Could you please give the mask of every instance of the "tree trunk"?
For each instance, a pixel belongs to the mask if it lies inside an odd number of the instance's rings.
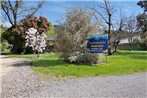
[[[114,45],[114,49],[113,53],[116,52],[117,52],[118,46],[120,41],[115,41]]]
[[[14,27],[16,27],[17,23],[17,18],[15,14],[14,16]]]
[[[129,45],[129,49],[131,52],[132,48],[131,38],[128,39]]]
[[[111,46],[111,39],[110,41],[111,37],[110,35],[111,33],[111,14],[109,14],[109,18],[108,29],[108,55],[112,55]]]
[[[38,59],[40,56],[38,51],[37,54]]]

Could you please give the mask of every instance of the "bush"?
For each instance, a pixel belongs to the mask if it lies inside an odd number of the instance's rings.
[[[147,50],[147,39],[145,39],[145,40],[140,42],[140,46],[142,50]]]
[[[56,46],[59,52],[61,52],[63,57],[65,61],[72,63],[96,63],[98,59],[97,58],[97,54],[89,53],[88,53],[86,48],[87,42],[87,38],[88,36],[96,33],[97,32],[98,32],[96,23],[91,23],[91,19],[93,15],[92,12],[87,11],[79,7],[71,9],[66,13],[66,22],[62,24],[58,27],[57,34],[57,41]]]
[[[19,24],[14,27],[9,28],[6,32],[3,33],[3,38],[4,38],[10,43],[8,44],[12,44],[13,46],[12,50],[10,50],[14,53],[28,53],[33,51],[29,49],[32,49],[30,48],[25,46],[26,42],[26,30],[27,32],[29,28],[33,28],[37,29],[37,31],[41,34],[45,32],[46,32],[49,27],[49,24],[46,18],[44,17],[40,17],[39,19],[36,17],[32,17],[28,19],[26,19],[20,24]]]
[[[99,53],[93,53],[85,52],[83,55],[79,56],[78,61],[78,62],[86,64],[95,64],[100,63],[98,62],[100,57],[101,57]]]
[[[1,51],[4,51],[8,49],[8,45],[9,45],[7,41],[2,37],[4,36],[2,36],[4,32],[5,32],[7,28],[2,26],[1,24],[0,31],[0,40],[1,38],[0,47]]]
[[[133,44],[133,49],[136,50],[147,50],[147,39],[139,40],[138,39],[134,41]]]
[[[90,53],[87,51],[86,51],[83,53],[73,52],[72,54],[64,55],[66,54],[62,55],[62,56],[66,62],[70,63],[79,64],[90,64],[91,65],[99,63],[99,59],[101,56],[101,54],[99,53]]]
[[[7,41],[3,40],[5,41],[2,41],[0,45],[1,51],[4,51],[8,49],[8,45],[9,45]]]

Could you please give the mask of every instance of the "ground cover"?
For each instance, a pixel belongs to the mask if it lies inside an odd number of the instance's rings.
[[[107,63],[97,64],[96,66],[82,65],[71,64],[64,62],[61,58],[60,60],[59,56],[53,53],[51,53],[43,55],[43,58],[38,59],[34,59],[34,60],[32,63],[32,68],[35,72],[47,75],[64,76],[62,77],[71,76],[78,77],[89,76],[106,75],[117,75],[134,73],[139,72],[143,72],[147,71],[147,60],[146,62],[147,56],[147,51],[121,51],[113,55],[108,57],[108,65]],[[105,56],[102,60],[104,62],[105,60]]]
[[[37,73],[47,76],[66,77],[85,77],[89,76],[106,75],[116,75],[129,74],[139,72],[146,72],[147,70],[147,51],[120,51],[113,55],[108,57],[108,63],[105,63],[105,58],[104,56],[101,60],[104,62],[102,64],[98,64],[95,66],[84,65],[70,64],[63,61],[60,57],[61,56],[54,53],[49,53],[41,54],[39,59],[35,54],[17,55],[11,54],[7,55],[10,57],[14,57],[25,58],[32,61],[31,64],[31,66],[34,72]]]

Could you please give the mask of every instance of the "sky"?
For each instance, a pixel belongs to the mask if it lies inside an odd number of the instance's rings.
[[[42,15],[47,17],[48,19],[48,21],[50,21],[54,24],[58,24],[58,22],[64,19],[65,19],[65,13],[69,8],[74,7],[77,5],[84,6],[82,7],[88,8],[88,7],[93,5],[93,3],[97,3],[98,0],[54,0],[50,1],[52,0],[48,1],[47,1],[43,8],[39,10],[36,14],[39,16],[41,16]],[[114,8],[114,9],[118,9],[122,8],[124,13],[125,13],[126,16],[134,15],[138,15],[136,14],[143,12],[143,8],[142,10],[137,4],[137,2],[140,0],[110,0],[111,3]]]
[[[61,21],[65,19],[65,14],[67,10],[68,9],[72,7],[74,7],[78,5],[83,7],[85,8],[89,8],[89,6],[93,6],[92,5],[97,3],[97,1],[103,1],[101,0],[45,0],[45,4],[35,15],[39,17],[39,16],[43,16],[47,17],[48,21],[52,23],[53,24],[57,24]],[[136,15],[143,12],[143,8],[142,10],[137,4],[137,2],[140,0],[110,0],[110,2],[114,9],[123,9],[123,13],[124,12],[126,16]],[[25,3],[29,5],[30,4],[34,4],[37,2],[34,2],[39,0],[31,0],[31,3],[30,0],[25,0]],[[8,25],[10,24],[6,21],[5,24]],[[117,13],[116,11],[115,13]]]

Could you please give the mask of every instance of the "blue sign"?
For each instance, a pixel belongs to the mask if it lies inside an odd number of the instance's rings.
[[[88,38],[87,48],[89,49],[89,52],[94,53],[102,53],[104,49],[105,50],[108,49],[108,35],[106,34],[102,34],[100,35],[93,35]]]

